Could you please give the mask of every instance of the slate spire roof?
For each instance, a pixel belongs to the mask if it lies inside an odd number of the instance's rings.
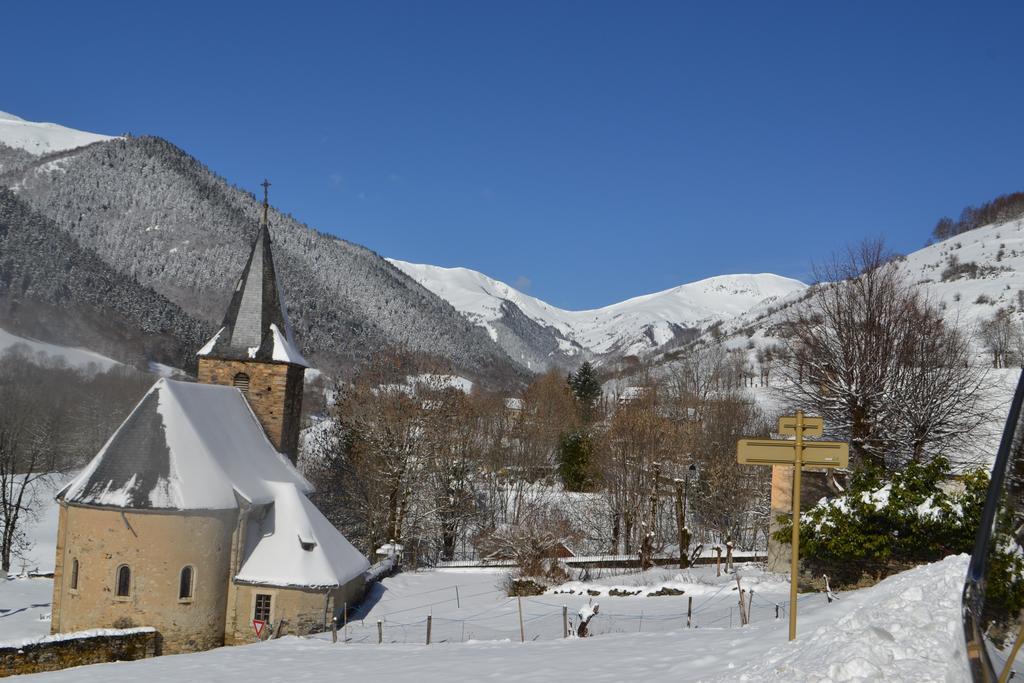
[[[221,328],[197,354],[214,358],[287,362],[309,367],[308,363],[299,352],[294,340],[274,265],[267,215],[269,206],[266,191],[269,184],[265,180],[263,208],[259,229],[248,260],[237,283]]]

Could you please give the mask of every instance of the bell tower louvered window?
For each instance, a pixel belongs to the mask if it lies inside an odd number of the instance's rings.
[[[234,377],[233,382],[233,386],[240,389],[242,393],[248,396],[250,383],[250,377],[245,373],[237,373]]]

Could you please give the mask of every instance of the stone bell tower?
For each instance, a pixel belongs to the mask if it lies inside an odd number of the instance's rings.
[[[242,391],[273,445],[294,463],[296,459],[300,426],[304,371],[309,366],[295,343],[274,268],[268,224],[268,181],[263,181],[264,197],[259,229],[248,260],[238,280],[221,328],[198,352],[198,380],[202,383],[235,386]]]

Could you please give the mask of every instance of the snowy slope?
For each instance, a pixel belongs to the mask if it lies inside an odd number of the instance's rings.
[[[903,257],[900,262],[906,281],[919,286],[927,298],[945,311],[948,320],[970,334],[975,331],[979,323],[991,318],[999,308],[1009,308],[1019,322],[1024,322],[1024,283],[1024,218],[982,227],[925,247]],[[723,331],[728,338],[726,345],[734,349],[748,345],[747,332],[754,332],[750,338],[758,348],[778,342],[764,332],[782,319],[788,306],[799,305],[803,297],[801,292],[794,292],[775,301],[757,305],[723,325]]]
[[[676,338],[677,333],[686,328],[695,328],[740,315],[755,305],[802,290],[807,286],[799,281],[771,274],[726,275],[709,278],[592,310],[570,311],[556,307],[476,271],[464,268],[447,268],[388,259],[391,263],[431,291],[438,295],[476,324],[488,329],[493,338],[498,339],[494,323],[503,317],[506,303],[512,303],[533,321],[556,330],[565,339],[567,351],[575,345],[595,354],[616,353],[624,355],[635,354],[660,347]]]
[[[41,356],[50,359],[63,359],[69,366],[85,370],[91,367],[104,371],[122,364],[117,361],[87,349],[62,346],[38,341],[28,338],[15,335],[0,329],[0,354],[12,347],[16,346],[27,351],[35,357]]]
[[[1024,220],[1018,220],[982,227],[929,246],[908,255],[902,264],[909,281],[919,283],[933,300],[945,305],[948,315],[962,324],[972,324],[990,318],[999,307],[1014,307],[1020,316],[1024,304],[1017,294],[1024,289]],[[950,267],[954,259],[960,266],[961,274],[955,274]],[[971,264],[977,265],[977,270],[971,269]]]
[[[102,135],[68,128],[57,124],[26,121],[14,115],[0,111],[0,143],[13,148],[23,149],[35,155],[39,155],[71,149],[96,142],[112,139],[113,136]]]

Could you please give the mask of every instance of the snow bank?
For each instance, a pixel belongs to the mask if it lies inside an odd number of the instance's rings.
[[[762,662],[745,669],[741,675],[730,676],[727,680],[748,681],[833,681],[837,682],[870,681],[945,681],[950,664],[950,648],[960,629],[960,595],[964,583],[968,557],[962,554],[887,578],[876,586],[846,595],[858,602],[855,608],[832,624],[822,623],[820,618],[800,623],[798,642],[775,647],[764,654]]]

